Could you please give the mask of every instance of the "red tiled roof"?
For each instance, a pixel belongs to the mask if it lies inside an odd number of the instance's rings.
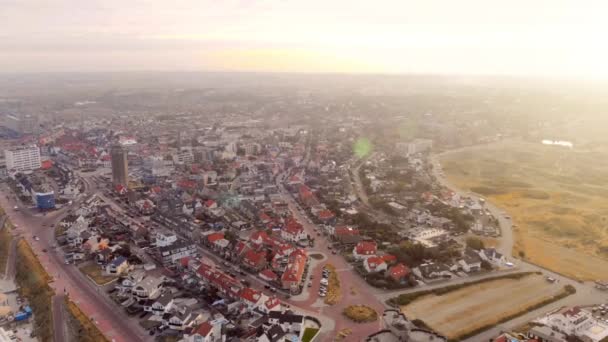
[[[280,300],[275,297],[271,298],[269,298],[265,303],[265,305],[268,310],[272,310],[273,309],[277,306],[281,304]]]
[[[375,254],[377,250],[377,246],[376,242],[370,241],[361,241],[356,245],[355,250],[357,254],[362,255],[373,255]]]
[[[247,252],[244,257],[244,262],[251,266],[258,266],[264,260],[266,256],[266,252],[265,251],[255,252],[257,251],[250,249],[252,250],[247,251]]]
[[[180,180],[177,185],[178,185],[178,187],[186,189],[195,189],[197,185],[195,181],[189,180]]]
[[[372,256],[374,257],[367,258],[365,261],[365,262],[370,270],[374,270],[381,265],[385,263],[382,257]]]
[[[323,210],[318,213],[318,218],[323,220],[324,219],[330,219],[334,217],[335,216],[334,213],[329,210]]]
[[[305,197],[304,198],[313,196],[313,194],[309,187],[305,185],[300,185],[299,189],[299,193],[301,197]]]
[[[262,270],[259,274],[269,280],[274,280],[278,279],[278,277],[273,271],[269,269]]]
[[[240,298],[241,298],[248,301],[252,303],[257,303],[261,296],[260,292],[248,287],[243,289],[242,289],[240,293]]]
[[[205,201],[204,205],[209,208],[209,207],[213,206],[216,202],[214,200],[208,199],[210,200]]]
[[[264,231],[256,231],[250,236],[250,240],[252,241],[256,240],[262,240],[262,242],[268,239],[268,234]]]
[[[340,236],[344,236],[353,235],[353,236],[357,235],[358,236],[360,234],[358,229],[356,229],[349,227],[344,226],[340,226],[335,228],[335,235]]]
[[[402,278],[405,277],[410,274],[410,269],[405,265],[401,263],[399,264],[394,266],[389,269],[389,275],[393,278],[397,280]]]
[[[192,259],[188,256],[186,257],[184,257],[180,259],[180,265],[183,267],[187,267],[189,262]]]
[[[201,324],[194,330],[194,334],[198,334],[202,336],[208,336],[211,331],[213,328],[213,327],[210,323],[206,322],[205,322]]]
[[[382,256],[383,260],[388,263],[392,263],[392,262],[396,261],[396,256],[390,254],[386,254]]]
[[[208,234],[207,239],[209,243],[213,243],[219,240],[224,239],[224,233],[220,232],[216,233]]]
[[[243,242],[242,241],[238,241],[236,247],[235,245],[235,250],[237,254],[237,255],[241,255],[244,251],[248,249],[248,246]]]
[[[291,254],[289,259],[289,263],[285,271],[282,276],[282,281],[297,282],[301,281],[306,263],[306,256],[301,254],[298,250]]]

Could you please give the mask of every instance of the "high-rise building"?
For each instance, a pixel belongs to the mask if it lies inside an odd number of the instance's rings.
[[[10,172],[30,172],[39,169],[41,166],[40,150],[38,146],[34,145],[29,145],[27,146],[21,146],[14,148],[8,149],[4,151],[7,171]]]
[[[112,167],[113,185],[121,185],[128,188],[128,169],[127,150],[119,145],[114,145],[111,149],[111,161]]]

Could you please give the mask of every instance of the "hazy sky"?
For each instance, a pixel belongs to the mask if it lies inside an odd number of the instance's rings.
[[[448,73],[554,75],[597,77],[608,77],[608,19],[608,1],[512,0],[430,0],[362,1],[350,0],[256,1],[158,0],[0,0],[0,71],[212,70],[358,72],[402,73]]]

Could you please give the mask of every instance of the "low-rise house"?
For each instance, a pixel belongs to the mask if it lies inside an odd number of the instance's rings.
[[[127,271],[129,268],[129,264],[126,257],[120,256],[113,260],[108,264],[107,264],[105,269],[107,274],[114,275],[120,275]]]
[[[180,342],[225,342],[226,338],[222,331],[222,322],[204,322],[194,329],[190,334],[186,334]]]
[[[479,255],[481,259],[498,266],[503,265],[507,262],[505,256],[500,253],[493,248],[486,248],[479,251]]]
[[[190,242],[184,240],[180,240],[180,241],[168,246],[160,247],[159,250],[160,260],[163,265],[167,267],[174,265],[181,259],[185,257],[192,257],[197,255],[196,245]]]
[[[259,342],[275,342],[284,340],[286,333],[286,332],[282,327],[281,325],[275,324],[277,325],[272,325],[268,328],[263,331],[261,335],[256,336],[256,341]]]
[[[335,227],[333,237],[341,244],[347,246],[353,246],[357,244],[361,239],[360,233],[358,229],[355,229],[351,227],[343,226],[338,226],[340,227]]]
[[[287,241],[294,242],[294,243],[307,238],[307,236],[301,224],[297,223],[288,223],[286,227],[281,230],[281,238]]]
[[[418,276],[428,279],[432,279],[442,277],[447,278],[451,278],[452,274],[449,269],[445,264],[439,263],[427,263],[421,265],[412,271]]]
[[[139,269],[129,273],[128,275],[123,278],[121,278],[117,285],[119,287],[123,290],[121,291],[126,291],[130,292],[133,287],[138,283],[142,281],[146,275],[146,274],[145,270]]]
[[[239,294],[241,302],[245,305],[245,309],[248,311],[256,309],[262,307],[269,298],[261,292],[248,287],[241,290],[240,294]]]
[[[155,233],[155,241],[156,241],[155,245],[158,247],[164,247],[169,246],[178,241],[177,235],[173,232],[166,230],[160,230]]]
[[[258,251],[250,249],[245,254],[242,260],[242,264],[246,267],[254,271],[259,271],[266,267],[267,264],[266,253],[264,250]]]
[[[381,257],[375,256],[371,256],[373,257],[369,257],[364,260],[363,265],[364,269],[369,273],[374,273],[384,271],[387,269],[387,265],[383,258]]]
[[[471,249],[466,249],[462,259],[458,261],[458,265],[464,272],[468,273],[473,272],[477,272],[481,270],[481,263],[482,259],[477,252]]]
[[[594,316],[592,312],[578,307],[565,307],[557,311],[552,313],[536,321],[536,322],[544,325],[556,332],[568,336],[577,336],[581,341],[596,342],[605,341],[608,337],[608,324],[601,319]],[[546,335],[551,335],[549,330]]]
[[[285,332],[294,333],[299,333],[302,329],[304,321],[304,316],[296,314],[292,312],[288,311],[280,312],[282,311],[271,311],[268,315],[268,323],[272,325],[280,325]]]
[[[375,256],[377,252],[377,246],[376,242],[372,241],[362,241],[357,244],[353,250],[353,256],[356,260],[360,260],[373,256]]]
[[[163,314],[163,325],[167,326],[171,329],[179,331],[184,331],[191,322],[194,317],[191,309],[185,306],[177,306],[173,305],[173,308],[167,313]]]
[[[317,218],[322,224],[329,225],[334,225],[336,222],[336,217],[334,213],[332,211],[325,209],[326,210],[322,210],[317,213]]]
[[[158,316],[162,317],[165,313],[169,313],[169,312],[172,307],[174,300],[172,293],[166,293],[155,299],[148,299],[144,305],[143,308],[145,312],[150,312]]]
[[[132,293],[136,298],[140,300],[151,299],[157,298],[160,294],[163,287],[164,278],[159,277],[151,276],[147,275],[132,288]]]
[[[259,273],[260,278],[269,282],[273,282],[278,280],[278,277],[276,273],[269,269],[265,269]]]
[[[223,295],[234,299],[238,298],[242,287],[238,280],[210,266],[203,263],[199,267],[196,272],[198,277],[202,280],[204,284],[215,288]]]
[[[398,264],[388,269],[387,276],[397,282],[401,282],[405,280],[410,276],[411,272],[409,268],[405,264],[401,263]]]
[[[289,290],[294,293],[299,291],[300,286],[302,285],[304,280],[303,277],[307,262],[307,257],[306,252],[298,249],[289,256],[289,262],[286,269],[281,278],[281,283],[283,289]]]

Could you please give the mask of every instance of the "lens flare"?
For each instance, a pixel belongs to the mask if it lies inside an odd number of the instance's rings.
[[[363,158],[368,155],[372,150],[373,148],[371,142],[366,138],[360,138],[355,141],[355,142],[353,146],[353,151],[355,155],[359,158]]]

